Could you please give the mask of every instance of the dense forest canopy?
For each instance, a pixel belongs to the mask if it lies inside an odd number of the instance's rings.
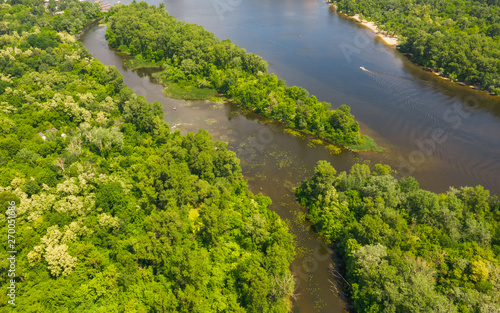
[[[222,41],[198,25],[178,21],[166,12],[163,4],[157,8],[144,2],[122,6],[115,6],[110,13],[109,24],[106,36],[110,46],[144,61],[148,64],[160,65],[166,69],[160,76],[170,85],[175,84],[193,85],[202,88],[212,88],[225,95],[237,103],[267,117],[281,121],[290,127],[310,133],[344,146],[364,144],[366,138],[359,133],[359,124],[354,119],[348,106],[342,104],[337,110],[329,110],[330,104],[318,101],[315,96],[310,96],[307,90],[297,86],[286,87],[285,82],[273,74],[267,73],[267,64],[260,56],[247,52],[227,39]]]
[[[338,10],[351,15],[358,14],[362,17],[372,20],[382,28],[392,34],[398,34],[400,50],[405,53],[412,53],[411,58],[423,66],[433,68],[449,78],[470,84],[480,84],[482,89],[500,95],[500,0],[478,0],[474,1],[454,0],[336,0]]]
[[[287,312],[294,285],[289,266],[294,254],[294,243],[285,223],[267,207],[272,203],[269,198],[251,193],[242,177],[238,159],[222,142],[214,142],[206,130],[184,136],[177,132],[171,133],[163,118],[162,108],[158,102],[149,103],[124,85],[121,74],[114,68],[102,65],[73,37],[87,22],[100,16],[99,6],[76,0],[62,0],[55,5],[49,3],[46,13],[43,1],[15,1],[0,4],[0,188],[0,228],[5,241],[0,246],[0,312]],[[5,211],[12,200],[17,208],[15,223],[16,273],[16,306],[9,305],[6,291],[9,284],[6,235],[8,227]],[[65,13],[52,15],[62,9]]]
[[[313,228],[327,239],[335,244],[344,261],[343,270],[348,282],[347,287],[356,312],[498,312],[500,308],[500,201],[481,186],[473,187],[451,188],[447,193],[437,194],[420,189],[418,182],[412,177],[406,177],[399,180],[392,176],[390,166],[377,164],[372,168],[366,164],[356,164],[347,172],[338,173],[327,161],[319,161],[312,178],[305,181],[295,190],[298,201],[308,209],[307,217],[313,224]]]

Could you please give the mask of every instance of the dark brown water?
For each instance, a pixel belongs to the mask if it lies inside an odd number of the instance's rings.
[[[377,39],[370,31],[331,11],[325,3],[315,0],[257,0],[249,1],[173,0],[164,3],[168,11],[179,19],[202,25],[220,38],[231,38],[236,44],[264,57],[270,63],[270,70],[286,80],[289,85],[301,85],[321,100],[332,102],[334,107],[344,103],[350,106],[357,119],[361,121],[361,131],[375,138],[387,150],[383,153],[343,154],[333,157],[322,147],[312,147],[308,141],[285,134],[281,125],[267,121],[254,114],[242,112],[234,105],[212,103],[207,101],[190,102],[166,98],[162,93],[162,87],[151,80],[146,71],[131,71],[124,67],[121,58],[109,49],[104,38],[105,27],[92,27],[83,38],[83,42],[89,51],[104,64],[115,66],[124,76],[125,83],[150,101],[159,101],[164,104],[165,120],[172,129],[195,132],[201,128],[207,129],[217,140],[225,141],[241,160],[243,171],[252,191],[271,197],[273,201],[272,209],[289,222],[290,229],[296,237],[299,254],[292,267],[296,280],[298,298],[295,302],[294,312],[343,312],[346,305],[332,291],[332,279],[327,270],[332,263],[329,251],[321,241],[317,239],[302,220],[303,210],[295,203],[292,188],[311,175],[317,160],[328,159],[337,170],[346,170],[356,161],[368,160],[387,163],[404,175],[410,174],[418,178],[422,187],[437,192],[446,191],[449,187],[481,184],[496,194],[500,194],[500,119],[500,98],[490,97],[442,80],[416,66]],[[370,70],[361,72],[360,65]],[[150,0],[151,5],[161,3]]]

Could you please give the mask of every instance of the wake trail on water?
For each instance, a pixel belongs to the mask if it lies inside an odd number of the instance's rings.
[[[499,166],[500,160],[496,159],[490,159],[489,161],[481,162],[470,161],[469,163],[465,162],[462,163],[453,161],[452,159],[450,163],[454,166],[460,171],[477,180],[481,184],[488,186],[490,186],[486,189],[491,189],[492,192],[498,192],[499,185],[497,179],[492,177],[498,177],[500,174],[500,168]],[[483,174],[482,175],[479,173],[488,173],[492,174],[487,177]]]
[[[414,80],[402,76],[373,70],[363,69],[366,74],[376,82],[386,88],[394,96],[401,100],[396,106],[402,109],[407,110],[412,109],[418,112],[429,120],[437,127],[443,130],[447,136],[447,140],[451,139],[457,141],[461,141],[466,142],[472,140],[472,139],[467,140],[464,136],[459,136],[456,134],[456,130],[451,130],[449,126],[445,125],[444,121],[428,111],[425,107],[425,103],[419,96],[420,94],[414,86],[408,84],[414,82]],[[421,81],[427,88],[433,85],[425,81]]]

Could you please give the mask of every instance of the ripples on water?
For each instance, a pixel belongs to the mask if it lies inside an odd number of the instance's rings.
[[[478,136],[477,129],[479,125],[474,126],[471,122],[477,114],[472,108],[464,109],[463,102],[453,98],[449,98],[444,101],[440,99],[440,106],[432,98],[440,95],[437,84],[433,81],[417,79],[380,71],[365,69],[365,74],[388,91],[392,97],[398,100],[386,102],[390,105],[389,110],[401,111],[392,116],[392,126],[396,132],[408,138],[413,138],[413,142],[419,142],[418,149],[429,157],[433,156],[450,165],[457,170],[475,179],[479,184],[483,184],[495,191],[499,187],[498,182],[500,175],[500,155],[498,151],[498,138],[495,133],[488,132]],[[442,141],[432,143],[432,131],[440,128],[444,137]],[[411,115],[412,119],[401,119],[401,113]],[[478,158],[475,149],[480,149],[483,155]],[[480,101],[483,96],[479,95],[476,101]],[[414,85],[420,85],[417,89]]]

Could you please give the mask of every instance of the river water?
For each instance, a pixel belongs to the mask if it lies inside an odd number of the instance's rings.
[[[313,174],[314,166],[318,160],[327,159],[338,170],[347,170],[353,163],[367,160],[389,164],[402,175],[414,175],[420,182],[422,187],[437,192],[446,191],[449,187],[481,184],[496,194],[500,194],[500,98],[486,95],[442,80],[414,65],[392,48],[387,46],[370,31],[347,18],[332,11],[326,3],[318,0],[254,0],[250,1],[171,0],[162,2],[171,14],[181,20],[202,25],[221,39],[229,38],[236,44],[263,57],[269,64],[269,69],[292,85],[303,86],[322,101],[332,102],[334,108],[345,103],[360,122],[362,132],[375,138],[386,150],[381,153],[355,153],[345,152],[338,156],[332,156],[322,147],[313,147],[308,140],[288,135],[281,124],[266,120],[250,112],[244,112],[234,105],[197,101],[190,102],[166,98],[162,93],[162,87],[150,79],[147,71],[130,71],[123,64],[122,58],[108,47],[104,37],[106,27],[92,27],[81,40],[89,51],[104,64],[115,66],[123,75],[126,84],[149,101],[160,101],[164,106],[165,120],[172,129],[195,132],[201,128],[207,129],[217,140],[225,141],[240,159],[244,175],[254,193],[260,192],[274,200],[271,208],[287,221],[297,241],[298,255],[291,267],[296,277],[296,295],[294,312],[343,312],[347,305],[335,291],[337,280],[328,272],[332,264],[331,251],[311,232],[307,223],[303,221],[304,210],[295,202],[292,188]],[[160,1],[151,0],[147,3],[158,5]],[[369,71],[359,70],[360,65]]]

